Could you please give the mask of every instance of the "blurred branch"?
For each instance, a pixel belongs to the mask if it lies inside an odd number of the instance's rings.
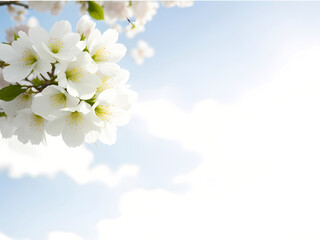
[[[0,6],[5,6],[14,5],[21,6],[27,9],[29,9],[29,6],[26,4],[22,3],[18,1],[1,1],[0,4]]]

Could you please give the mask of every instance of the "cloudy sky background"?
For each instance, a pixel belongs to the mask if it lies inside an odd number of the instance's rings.
[[[94,145],[73,149],[65,147],[58,139],[50,139],[48,148],[22,145],[13,140],[0,140],[0,240],[101,240],[110,239],[114,240],[239,239],[320,239],[320,208],[319,204],[320,166],[320,107],[320,2],[196,2],[192,8],[160,8],[157,15],[146,25],[146,32],[131,40],[121,36],[119,41],[131,49],[138,39],[144,39],[155,49],[156,55],[138,67],[128,54],[119,64],[131,72],[130,84],[139,94],[139,101],[135,108],[130,124],[119,129],[117,142],[114,146]],[[56,20],[67,19],[75,26],[80,16],[74,11],[79,7],[70,2],[61,14],[54,17],[47,14],[34,13],[48,31]],[[12,24],[4,7],[0,9],[0,39],[4,40],[4,30]],[[108,29],[104,23],[98,23],[99,30]]]

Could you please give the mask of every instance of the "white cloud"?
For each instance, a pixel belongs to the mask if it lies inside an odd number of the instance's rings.
[[[0,240],[13,240],[13,239],[7,236],[0,232]]]
[[[152,135],[166,139],[177,141],[187,150],[196,152],[203,158],[202,164],[189,174],[177,178],[175,182],[189,182],[190,189],[181,195],[164,190],[151,190],[137,189],[126,194],[121,198],[120,208],[121,214],[118,218],[102,220],[98,225],[99,240],[109,239],[116,240],[152,240],[198,239],[205,240],[220,239],[267,239],[320,239],[320,209],[320,76],[320,48],[314,48],[297,56],[269,83],[259,89],[248,90],[241,100],[233,104],[222,104],[210,99],[202,101],[196,104],[192,113],[185,113],[171,102],[159,100],[142,103],[137,110],[137,114],[146,122]]]
[[[47,240],[83,240],[83,238],[82,238],[76,234],[72,233],[73,232],[69,232],[53,231],[55,232],[50,232],[47,237]],[[0,232],[0,240],[13,240],[15,239],[11,238]]]
[[[54,177],[59,173],[63,173],[79,184],[84,184],[92,182],[99,182],[104,184],[109,187],[115,187],[127,177],[135,177],[138,173],[138,167],[133,165],[122,165],[115,171],[110,169],[107,165],[103,164],[92,166],[94,159],[94,154],[83,146],[78,148],[69,148],[59,138],[49,138],[47,147],[43,145],[35,146],[29,144],[23,145],[15,139],[11,138],[12,139],[0,139],[0,150],[1,154],[0,163],[0,170],[8,170],[9,177],[14,178],[19,178],[26,176],[36,177],[42,175],[50,177]]]
[[[188,174],[178,177],[175,182],[189,182],[189,190],[181,194],[173,193],[166,190],[156,190],[136,189],[123,195],[119,204],[120,216],[116,218],[103,220],[97,224],[99,240],[111,239],[116,240],[174,240],[179,239],[192,240],[196,239],[207,240],[257,239],[261,240],[306,239],[320,239],[319,227],[320,223],[320,195],[319,191],[320,179],[320,105],[320,47],[299,55],[286,65],[273,81],[259,89],[249,90],[241,100],[233,104],[221,104],[209,99],[196,104],[192,113],[185,113],[172,103],[167,101],[155,101],[142,103],[136,113],[145,121],[153,135],[166,139],[177,141],[187,150],[196,152],[203,158],[202,164]],[[82,238],[74,234],[75,238],[65,240],[77,240]]]
[[[52,232],[48,234],[48,238],[46,239],[51,240],[82,240],[84,239],[79,236],[71,232],[66,232],[54,231],[56,232]]]

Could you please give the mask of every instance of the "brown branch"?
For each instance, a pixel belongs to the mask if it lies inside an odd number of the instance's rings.
[[[27,9],[29,9],[29,6],[26,4],[22,3],[18,1],[1,1],[0,4],[0,6],[5,6],[14,5],[21,6]]]

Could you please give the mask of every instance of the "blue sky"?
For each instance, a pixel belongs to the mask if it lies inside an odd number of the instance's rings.
[[[128,39],[122,34],[118,40],[127,46],[128,50],[134,47],[139,39],[147,41],[155,50],[155,57],[146,60],[142,66],[137,66],[128,54],[119,64],[131,72],[129,83],[133,89],[139,93],[139,103],[148,103],[160,99],[171,103],[191,120],[195,110],[194,105],[206,99],[210,99],[220,106],[236,106],[245,94],[267,84],[299,52],[320,45],[320,2],[195,2],[194,6],[189,8],[159,8],[152,21],[146,25],[146,31],[138,35],[133,39]],[[56,230],[73,232],[85,239],[90,240],[98,239],[97,223],[103,219],[125,216],[126,212],[120,210],[120,199],[127,193],[137,189],[148,191],[159,189],[177,194],[188,192],[188,186],[193,183],[176,185],[172,182],[175,177],[193,172],[208,156],[206,150],[196,148],[196,142],[184,140],[177,136],[163,134],[156,129],[161,119],[149,121],[143,112],[134,115],[129,124],[118,129],[118,139],[116,144],[112,146],[96,145],[86,146],[94,155],[93,166],[104,164],[115,170],[125,164],[131,164],[139,167],[139,173],[136,177],[128,179],[115,188],[109,188],[97,181],[81,185],[77,183],[63,173],[59,173],[51,179],[46,176],[31,177],[27,175],[17,179],[10,178],[7,169],[0,170],[0,232],[15,239],[45,240],[48,233]],[[36,16],[42,26],[48,30],[58,20],[69,20],[74,27],[80,17],[77,4],[69,3],[61,14],[56,16],[30,11],[28,16]],[[0,39],[5,40],[4,30],[14,24],[10,19],[4,7],[0,11]],[[268,169],[269,163],[255,156],[248,169],[260,164]],[[249,154],[238,149],[237,143],[233,142],[233,133],[228,133],[230,137],[230,152],[233,148],[243,154],[243,159]],[[195,124],[185,128],[182,132],[195,132],[203,126]],[[308,175],[311,168],[320,169],[318,163],[312,161],[304,173]],[[226,181],[225,191],[233,191],[236,185],[229,186],[227,180],[221,177],[220,182]],[[227,177],[239,163],[233,163],[226,171]],[[102,31],[107,30],[107,25],[101,22],[96,26]],[[228,141],[222,138],[223,146],[227,149]],[[211,174],[221,166],[217,162]],[[316,147],[311,148],[311,141],[308,150],[317,152]],[[245,191],[250,190],[238,187],[245,192],[240,197],[246,198]],[[219,118],[208,114],[208,120]],[[271,178],[275,172],[269,172],[265,175]],[[245,182],[245,174],[237,176]],[[212,143],[212,148],[218,147],[220,143]],[[301,204],[307,203],[307,198],[301,200]],[[133,234],[132,240],[140,239]],[[165,122],[170,116],[163,116]],[[261,181],[261,187],[268,183]],[[315,181],[315,188],[319,182]],[[126,227],[124,219],[122,225]],[[213,107],[206,111],[212,111]],[[205,116],[203,120],[207,124]]]

